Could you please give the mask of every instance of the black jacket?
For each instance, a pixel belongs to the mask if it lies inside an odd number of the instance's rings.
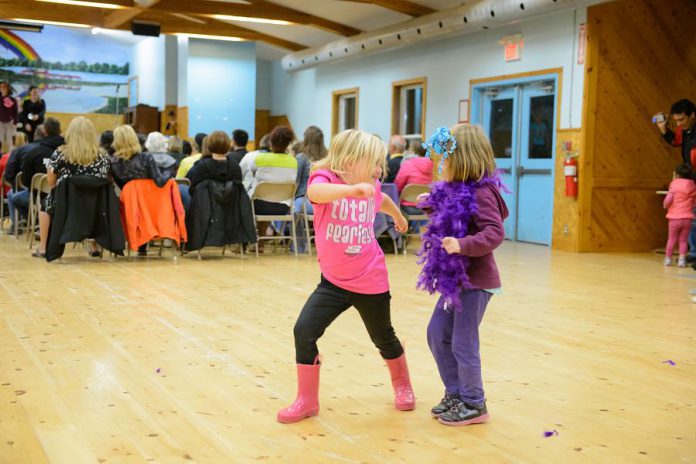
[[[248,152],[245,148],[241,148],[239,149],[230,151],[227,155],[229,157],[238,163],[240,163],[243,158]]]
[[[49,262],[59,258],[63,255],[65,244],[71,242],[78,242],[88,238],[93,238],[102,247],[117,254],[122,255],[125,248],[125,239],[119,211],[119,201],[115,194],[113,187],[106,179],[90,176],[77,175],[69,177],[63,181],[52,191],[53,199],[53,212],[49,232],[46,250],[46,258]]]
[[[209,179],[200,182],[192,192],[192,199],[190,208],[186,216],[186,223],[188,235],[187,250],[192,251],[208,246],[220,246],[239,243],[252,243],[256,241],[256,231],[253,216],[251,202],[241,180],[221,182]]]
[[[46,106],[44,100],[40,99],[36,102],[31,101],[31,99],[28,99],[23,102],[22,108],[23,108],[19,118],[22,125],[22,131],[26,133],[31,141],[33,141],[34,133],[37,126],[44,123],[44,118],[46,110]],[[29,120],[29,114],[40,116],[37,120]],[[31,128],[30,130],[26,130],[25,125],[29,124]]]
[[[172,176],[171,170],[161,171],[152,155],[148,153],[138,153],[128,160],[114,157],[111,158],[111,170],[114,181],[122,190],[127,182],[137,179],[152,179],[161,189]]]
[[[37,146],[27,153],[21,167],[23,173],[22,180],[25,186],[30,187],[31,180],[34,174],[48,172],[44,164],[43,159],[50,158],[57,148],[64,144],[64,139],[61,135],[46,137],[40,140]]]
[[[22,169],[23,161],[30,152],[39,145],[39,141],[30,143],[14,149],[11,153],[5,171],[5,180],[14,187],[14,183],[16,176]]]
[[[225,160],[216,160],[211,157],[204,157],[195,162],[187,174],[186,177],[191,181],[190,192],[192,194],[198,184],[208,179],[220,182],[235,181],[242,181],[242,176],[241,169],[238,163],[228,156]]]

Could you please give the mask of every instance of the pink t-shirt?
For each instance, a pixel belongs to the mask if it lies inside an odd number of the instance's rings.
[[[374,229],[375,216],[382,204],[381,184],[375,180],[375,197],[371,199],[348,197],[321,204],[313,203],[314,211],[314,224],[317,253],[321,272],[327,280],[339,287],[352,292],[364,294],[377,294],[389,291],[388,275],[384,255],[375,238]],[[329,170],[318,170],[311,174],[308,181],[308,186],[319,183],[346,184],[336,174]]]

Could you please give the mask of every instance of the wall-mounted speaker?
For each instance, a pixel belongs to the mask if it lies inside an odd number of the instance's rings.
[[[131,30],[134,35],[150,36],[154,37],[158,37],[160,34],[160,25],[155,23],[142,22],[138,21],[132,21],[131,26]]]

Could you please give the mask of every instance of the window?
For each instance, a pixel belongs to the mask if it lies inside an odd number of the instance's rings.
[[[358,112],[359,88],[353,88],[351,89],[346,89],[333,92],[332,97],[333,101],[332,106],[332,136],[345,130],[350,129],[357,128],[358,122]]]
[[[403,81],[393,82],[392,125],[392,134],[401,134],[407,139],[423,139],[425,132],[425,115],[427,78],[420,78]]]

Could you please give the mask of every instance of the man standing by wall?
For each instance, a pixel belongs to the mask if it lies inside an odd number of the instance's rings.
[[[659,114],[655,116],[655,122],[663,137],[667,142],[676,147],[681,147],[682,162],[696,168],[696,105],[691,101],[687,99],[683,99],[674,103],[671,108],[670,112],[672,119],[676,124],[676,128],[673,132],[668,126],[668,121],[664,114]],[[687,257],[687,262],[692,263],[696,262],[696,222],[693,222],[689,237],[689,253]]]

